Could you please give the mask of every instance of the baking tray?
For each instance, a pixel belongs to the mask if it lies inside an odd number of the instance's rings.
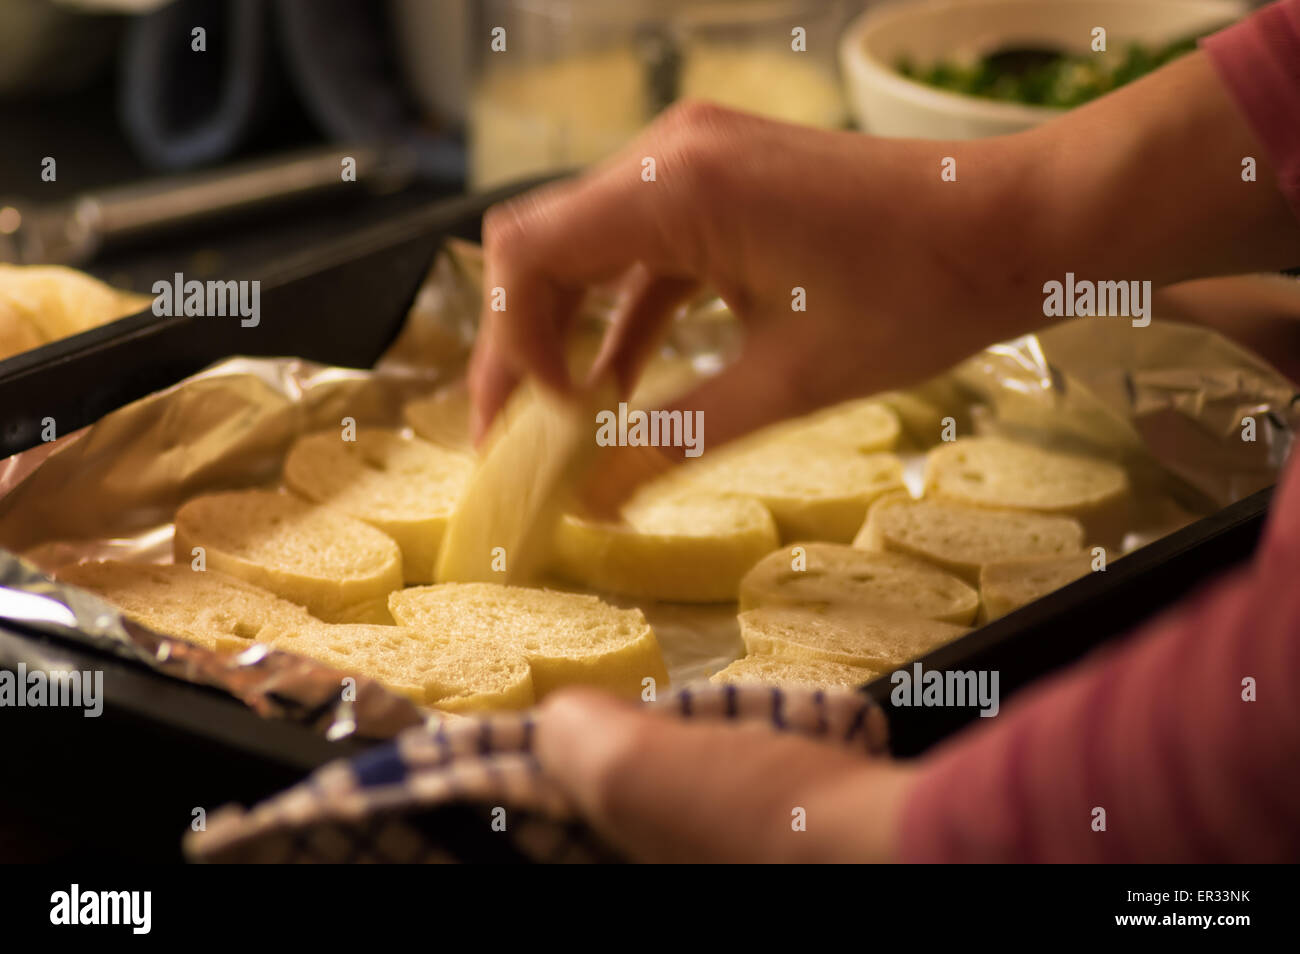
[[[78,838],[94,845],[94,857],[177,860],[180,838],[197,806],[211,810],[228,801],[251,804],[291,784],[320,764],[361,750],[359,741],[326,741],[305,727],[261,718],[233,699],[78,644],[56,644],[71,669],[104,669],[104,714],[90,721],[77,711],[9,709],[4,714],[2,796],[53,827],[92,810],[99,822],[78,822]],[[8,455],[39,443],[39,419],[53,415],[66,433],[233,354],[294,355],[351,367],[371,367],[395,336],[441,242],[449,236],[476,239],[484,209],[518,188],[443,202],[295,257],[267,271],[262,288],[262,322],[254,329],[239,328],[238,321],[137,315],[0,363],[0,407],[9,408],[0,453]],[[924,669],[998,670],[1002,706],[1021,687],[1135,626],[1205,580],[1248,557],[1258,541],[1272,492],[1262,491],[1109,564],[1104,573],[1093,573],[920,659]],[[893,708],[887,678],[864,687],[888,712],[894,753],[916,755],[977,717],[976,708]],[[450,805],[430,818],[465,857],[517,861],[470,807]],[[53,638],[0,624],[0,646],[11,659],[37,641],[53,648]]]

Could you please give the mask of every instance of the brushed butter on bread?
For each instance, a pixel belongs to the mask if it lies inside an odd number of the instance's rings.
[[[1078,552],[1084,540],[1084,529],[1078,521],[1069,516],[970,506],[942,498],[914,499],[904,492],[885,496],[873,504],[853,546],[869,550],[890,551],[925,560],[972,583],[977,582],[981,568],[987,564],[1008,559],[1053,557]]]
[[[488,583],[453,583],[404,589],[389,596],[390,609],[397,624],[444,639],[467,640],[518,652],[528,660],[537,699],[565,685],[590,685],[630,697],[638,697],[646,687],[645,679],[653,679],[657,692],[668,686],[668,677],[655,635],[639,609],[617,609],[594,596]]]
[[[822,608],[851,606],[866,610],[918,617],[965,625],[972,623],[979,607],[979,595],[962,580],[926,562],[902,554],[872,552],[840,544],[804,543],[776,550],[760,561],[742,580],[740,588],[740,609],[744,611],[765,606],[789,605]]]
[[[834,609],[820,612],[806,608],[766,607],[739,614],[741,637],[748,652],[802,660],[820,660],[884,672],[925,654],[968,632],[965,627],[924,619],[888,616],[851,609]]]
[[[328,622],[347,618],[352,608],[384,596],[402,586],[402,562],[399,546],[388,535],[335,509],[308,504],[290,495],[258,490],[213,493],[189,500],[176,512],[174,546],[177,563],[189,564],[195,547],[202,547],[207,568],[232,575],[306,607],[314,615]]]
[[[163,635],[174,636],[217,651],[241,651],[262,637],[269,626],[306,626],[316,622],[303,607],[212,569],[197,572],[188,564],[159,565],[104,561],[63,566],[55,574],[59,580],[87,589],[119,608],[126,616]]]
[[[336,508],[379,529],[396,541],[402,553],[404,581],[423,584],[434,580],[434,567],[446,524],[466,486],[474,466],[471,456],[381,428],[361,428],[355,432],[355,440],[344,440],[340,430],[323,431],[300,438],[291,449],[284,464],[284,481],[293,491],[311,501]]]
[[[777,529],[764,505],[749,497],[716,495],[691,489],[668,491],[652,484],[623,507],[621,523],[593,521],[569,514],[557,526],[553,566],[560,577],[610,593],[659,600],[697,603],[734,601],[742,577],[762,556],[778,544]]]
[[[737,685],[754,684],[819,689],[854,690],[873,680],[878,674],[872,670],[818,659],[798,659],[756,654],[742,657],[710,677],[710,683],[722,685]]]

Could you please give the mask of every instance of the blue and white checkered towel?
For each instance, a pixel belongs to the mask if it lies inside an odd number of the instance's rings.
[[[304,862],[617,861],[618,855],[579,819],[569,801],[543,771],[532,752],[533,713],[494,714],[446,722],[435,729],[415,728],[359,757],[326,765],[301,783],[250,810],[227,805],[211,817],[206,831],[188,833],[185,848],[191,860],[215,862]],[[711,686],[681,690],[651,706],[667,708],[682,719],[761,723],[875,756],[887,752],[887,725],[883,712],[864,694],[748,686]]]

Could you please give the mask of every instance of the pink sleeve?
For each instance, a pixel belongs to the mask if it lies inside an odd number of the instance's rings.
[[[1008,707],[1001,716],[954,739],[928,759],[902,819],[901,854],[908,861],[1293,861],[1300,853],[1300,635],[1300,454],[1295,454],[1276,493],[1265,538],[1250,566],[1207,588],[1115,647],[1102,651]],[[1243,700],[1243,679],[1256,680],[1257,701]],[[1105,831],[1093,831],[1095,808],[1105,808]]]
[[[1268,159],[1276,170],[1278,183],[1295,214],[1300,218],[1300,0],[1281,0],[1228,28],[1202,41],[1202,45],[1230,93],[1263,145]]]

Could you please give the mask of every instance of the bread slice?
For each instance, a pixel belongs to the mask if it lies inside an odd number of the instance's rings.
[[[492,641],[471,641],[397,626],[309,623],[294,626],[280,625],[267,630],[271,647],[312,658],[341,671],[367,676],[421,704],[453,712],[528,708],[534,701],[531,668],[523,656]]]
[[[190,564],[193,547],[204,547],[207,568],[230,574],[306,607],[313,615],[334,622],[356,604],[375,599],[402,587],[401,555],[397,544],[387,535],[332,508],[311,505],[287,494],[249,490],[209,494],[192,499],[176,512],[174,544],[177,563]]]
[[[885,672],[951,641],[967,632],[966,628],[936,621],[887,616],[855,610],[832,610],[820,612],[805,608],[771,607],[748,611],[739,615],[741,636],[748,652],[802,660],[821,660]]]
[[[985,620],[995,619],[1031,602],[1092,572],[1092,557],[1089,551],[1041,559],[1022,559],[986,564],[981,570],[979,579],[982,599],[982,615]]]
[[[814,659],[800,660],[764,655],[748,655],[733,662],[710,678],[711,683],[723,685],[756,684],[815,689],[855,690],[876,678],[878,674],[869,669]]]
[[[862,453],[839,444],[747,438],[703,455],[698,462],[686,463],[673,478],[692,482],[710,491],[751,496],[763,503],[774,517],[783,541],[808,540],[850,541],[860,526],[870,503],[883,494],[903,488],[903,471],[900,459],[889,453]]]
[[[306,626],[317,622],[301,607],[266,591],[212,569],[197,572],[188,564],[158,565],[107,561],[67,565],[54,574],[62,581],[90,590],[120,609],[129,618],[157,632],[220,651],[240,651],[261,638],[268,627]]]
[[[799,418],[769,426],[753,435],[755,439],[834,445],[864,454],[892,449],[897,445],[901,430],[898,415],[879,400],[869,398],[848,401]]]
[[[1114,505],[1128,496],[1129,482],[1123,468],[1104,460],[1057,452],[993,437],[971,437],[940,445],[929,454],[925,468],[926,496],[936,496],[972,506],[1015,509],[1083,517]]]
[[[1010,559],[1051,557],[1078,552],[1084,540],[1084,529],[1078,521],[1068,516],[967,506],[941,498],[914,499],[905,493],[888,495],[874,503],[853,546],[871,550],[891,551],[924,559],[971,582],[977,582],[981,568],[987,564]]]
[[[534,690],[539,699],[561,686],[581,684],[594,686],[631,697],[641,694],[645,678],[653,678],[659,692],[668,686],[668,677],[655,636],[639,609],[618,609],[593,596],[487,583],[463,583],[411,588],[390,595],[390,609],[398,624],[447,639],[468,640],[522,654],[531,665]]]
[[[871,611],[917,617],[965,625],[972,623],[980,604],[977,592],[961,580],[921,560],[900,554],[868,551],[840,544],[804,543],[796,546],[802,553],[797,570],[793,547],[778,549],[764,558],[745,576],[740,585],[740,609],[744,611],[765,606],[807,606],[818,609],[849,606]]]
[[[105,324],[118,318],[138,313],[150,306],[153,297],[116,289],[86,274],[70,268],[49,265],[23,266],[0,263],[0,358]]]
[[[638,495],[623,508],[624,523],[593,522],[573,515],[564,516],[557,528],[552,568],[563,578],[603,591],[656,600],[698,603],[735,600],[741,577],[765,554],[778,544],[777,530],[770,514],[758,501],[748,497],[715,495],[699,492],[663,493],[652,486]]]
[[[470,402],[467,390],[463,383],[442,389],[431,394],[408,402],[403,408],[403,419],[421,439],[451,450],[471,455],[474,449],[469,426]]]
[[[446,524],[469,480],[474,465],[470,456],[386,429],[364,428],[357,430],[354,441],[345,441],[337,429],[301,437],[291,448],[284,465],[284,480],[293,491],[314,502],[329,505],[382,531],[396,541],[401,550],[405,582],[426,583],[434,581],[434,567]]]

